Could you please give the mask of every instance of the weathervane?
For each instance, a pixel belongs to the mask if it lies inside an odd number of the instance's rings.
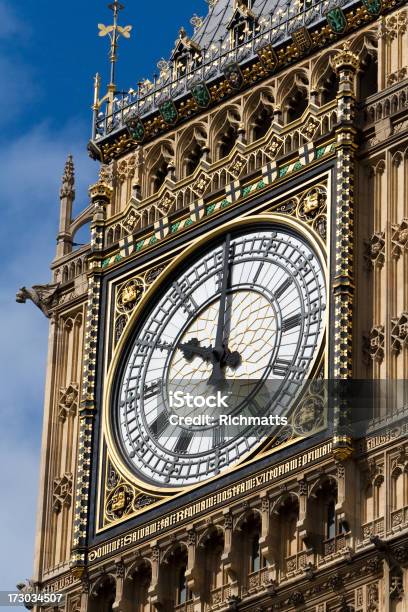
[[[108,4],[108,8],[112,10],[114,16],[113,25],[107,26],[98,23],[99,35],[101,37],[109,36],[111,42],[110,55],[111,70],[110,85],[115,85],[115,70],[118,57],[117,53],[119,40],[120,36],[129,39],[131,34],[132,26],[130,25],[123,27],[118,25],[118,16],[120,11],[124,9],[124,5],[120,4],[118,0],[114,0],[113,4]]]
[[[109,36],[110,42],[111,43],[109,57],[111,66],[110,81],[106,95],[99,99],[101,79],[99,74],[97,73],[94,80],[94,98],[93,109],[94,113],[93,128],[93,136],[95,136],[95,126],[98,112],[102,104],[107,100],[110,108],[112,107],[116,90],[115,77],[117,58],[118,60],[118,47],[120,36],[129,39],[131,35],[132,25],[122,26],[118,25],[118,18],[119,12],[126,8],[117,0],[107,6],[113,13],[113,25],[107,26],[98,23],[99,35],[101,37]]]

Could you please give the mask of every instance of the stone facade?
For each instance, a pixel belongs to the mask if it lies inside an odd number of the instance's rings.
[[[335,612],[403,612],[408,610],[408,448],[403,411],[408,409],[404,390],[392,392],[384,407],[379,400],[368,438],[356,441],[342,432],[340,415],[334,437],[312,445],[312,456],[293,443],[285,457],[277,451],[251,481],[236,479],[233,491],[189,516],[185,506],[199,503],[179,496],[179,520],[171,521],[168,498],[140,490],[114,463],[105,445],[103,428],[98,420],[101,409],[99,387],[133,313],[174,257],[198,234],[205,237],[213,218],[219,223],[259,211],[289,216],[326,246],[332,309],[321,378],[408,379],[408,8],[394,3],[378,3],[378,12],[358,25],[353,15],[343,38],[327,29],[325,42],[303,57],[301,51],[290,66],[274,72],[261,64],[250,85],[220,94],[213,106],[140,142],[130,141],[102,159],[99,182],[90,189],[90,205],[75,219],[71,219],[75,192],[73,159],[67,161],[60,194],[61,210],[56,257],[52,265],[52,298],[46,302],[46,313],[51,317],[35,571],[31,587],[66,594],[64,606],[35,610],[74,612],[201,612],[213,610]],[[74,250],[75,233],[89,222],[90,244]],[[367,1],[355,11],[364,16],[375,3]],[[102,356],[99,348],[102,335],[110,341]],[[266,477],[261,474],[279,465],[285,466]],[[341,23],[341,8],[329,23]],[[103,298],[106,278],[111,293]],[[125,266],[135,261],[132,276]],[[240,6],[246,20],[250,8]],[[97,503],[90,502],[97,490]]]

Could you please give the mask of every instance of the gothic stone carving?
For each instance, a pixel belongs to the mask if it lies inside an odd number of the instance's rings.
[[[385,232],[377,232],[372,235],[370,239],[366,241],[366,249],[365,258],[367,262],[368,268],[371,269],[374,267],[382,268],[384,264],[385,260]]]
[[[75,416],[77,412],[78,404],[78,384],[72,383],[68,388],[60,390],[59,409],[59,418],[63,423],[69,415]]]
[[[407,346],[408,340],[408,312],[403,312],[399,318],[391,319],[391,349],[394,355],[399,355],[403,348]]]
[[[236,178],[239,178],[243,170],[246,166],[246,161],[244,157],[240,154],[238,152],[234,157],[228,169],[231,174]]]
[[[404,218],[398,226],[398,224],[392,225],[392,254],[395,259],[398,259],[404,251],[408,249],[408,218]]]
[[[196,181],[193,185],[192,188],[194,192],[199,196],[197,197],[202,197],[207,191],[210,186],[211,182],[211,180],[209,176],[205,172],[201,172]]]
[[[72,498],[72,474],[66,472],[63,476],[54,480],[53,489],[53,508],[54,512],[59,513],[64,506],[68,508],[71,506]]]
[[[363,351],[366,359],[366,363],[369,363],[371,360],[380,363],[384,360],[385,338],[385,331],[384,326],[380,325],[378,326],[374,326],[370,331],[368,335],[364,337]]]
[[[59,287],[59,283],[56,284],[36,285],[29,289],[23,287],[16,293],[16,303],[26,303],[27,300],[31,300],[43,313],[48,318],[52,317],[50,310],[54,304],[57,291]]]

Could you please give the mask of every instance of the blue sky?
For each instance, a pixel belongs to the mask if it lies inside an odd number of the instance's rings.
[[[48,322],[32,304],[15,304],[15,291],[23,285],[42,284],[50,281],[49,265],[54,255],[59,205],[58,190],[67,153],[74,154],[77,180],[77,211],[87,205],[87,186],[96,178],[97,164],[88,158],[86,148],[91,130],[92,83],[95,72],[100,71],[106,84],[108,72],[107,40],[97,37],[97,23],[110,23],[112,15],[103,0],[73,0],[66,2],[23,0],[0,0],[0,75],[2,86],[0,101],[0,200],[1,212],[0,235],[0,302],[1,350],[0,385],[1,391],[0,420],[0,590],[15,589],[16,583],[32,575],[45,368],[48,331]],[[131,41],[121,41],[117,78],[118,88],[129,89],[144,77],[151,77],[160,58],[169,56],[181,25],[191,32],[190,19],[194,12],[203,17],[208,9],[205,0],[191,0],[175,3],[159,0],[143,3],[138,0],[124,0],[127,9],[121,14],[122,25],[133,24]]]

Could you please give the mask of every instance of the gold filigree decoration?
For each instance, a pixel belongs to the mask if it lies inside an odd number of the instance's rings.
[[[107,459],[107,468],[104,495],[104,507],[103,526],[110,525],[123,519],[141,512],[141,511],[162,498],[160,497],[148,495],[122,477],[114,467],[109,459]]]
[[[274,211],[287,214],[293,216],[306,223],[312,226],[318,235],[325,241],[327,237],[327,189],[325,184],[319,184],[303,192],[297,196],[293,197],[273,208]]]
[[[195,193],[200,197],[202,197],[206,192],[211,183],[211,180],[209,176],[205,172],[201,172],[196,181],[193,185],[192,188]]]
[[[228,169],[232,176],[236,177],[234,178],[239,178],[243,170],[246,166],[246,161],[244,157],[239,153],[237,153],[234,157],[228,168]]]
[[[316,131],[320,125],[320,121],[312,117],[310,117],[307,121],[305,125],[301,130],[301,132],[308,140],[312,140],[316,132]]]
[[[265,152],[271,159],[275,159],[279,153],[283,145],[283,139],[278,136],[274,134],[265,148]]]
[[[119,285],[116,290],[115,311],[114,338],[115,345],[118,343],[129,321],[130,316],[134,309],[141,300],[148,287],[152,284],[164,269],[166,266],[157,266]]]

